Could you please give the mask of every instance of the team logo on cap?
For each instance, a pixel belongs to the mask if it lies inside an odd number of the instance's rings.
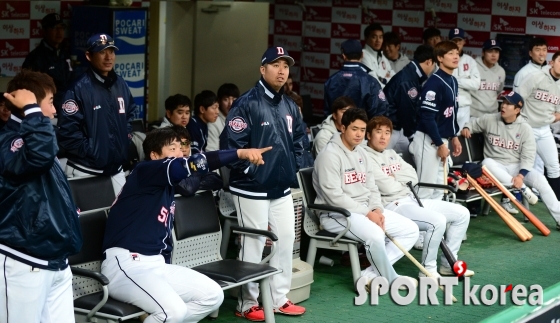
[[[23,142],[22,138],[17,138],[12,141],[10,151],[14,152],[14,153],[18,151],[24,144],[24,140]]]
[[[426,100],[431,101],[435,100],[436,93],[433,91],[428,91],[426,94]]]
[[[413,99],[417,97],[418,93],[417,89],[415,87],[411,87],[413,88],[409,89],[407,93],[410,98]]]
[[[76,113],[79,109],[77,103],[73,100],[66,100],[62,106],[62,110],[68,115],[72,115]]]
[[[247,124],[243,118],[241,117],[234,117],[233,119],[229,121],[228,125],[232,131],[236,133],[240,133],[241,132],[247,128]]]

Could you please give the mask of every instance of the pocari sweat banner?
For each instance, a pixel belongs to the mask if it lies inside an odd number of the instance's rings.
[[[114,11],[113,34],[115,45],[120,49],[117,53],[115,66],[114,69],[117,74],[124,78],[128,85],[135,102],[138,108],[135,118],[143,119],[145,112],[145,86],[146,82],[145,77],[146,43],[147,11],[143,10]]]

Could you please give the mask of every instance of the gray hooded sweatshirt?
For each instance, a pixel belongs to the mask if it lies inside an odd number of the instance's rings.
[[[477,57],[475,60],[477,64],[481,79],[480,85],[478,91],[471,92],[472,100],[470,115],[472,117],[480,117],[488,113],[496,113],[498,106],[497,100],[498,96],[502,91],[504,87],[505,77],[505,71],[497,62],[493,67],[489,68],[484,64],[481,57]]]
[[[346,209],[351,212],[366,215],[371,211],[375,209],[383,210],[380,193],[375,183],[373,164],[362,146],[355,147],[354,150],[350,150],[344,146],[340,135],[334,135],[315,161],[313,176],[313,185],[317,193],[317,197],[314,203],[340,207]]]

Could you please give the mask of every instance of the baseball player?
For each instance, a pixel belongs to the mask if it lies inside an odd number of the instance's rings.
[[[219,115],[216,122],[211,123],[207,123],[208,129],[208,141],[206,151],[214,151],[219,149],[219,137],[225,126],[225,121],[228,113],[234,101],[240,96],[240,92],[238,88],[235,84],[229,83],[224,83],[218,88],[217,93],[217,98],[219,106]]]
[[[545,39],[540,37],[536,37],[531,39],[529,46],[529,51],[530,61],[517,72],[514,79],[513,87],[513,91],[519,92],[519,88],[526,78],[532,74],[538,71],[546,71],[551,67],[547,64],[546,59],[548,48],[547,43]]]
[[[449,39],[457,44],[460,57],[458,65],[458,68],[453,70],[453,75],[456,79],[459,87],[458,102],[459,108],[457,114],[457,122],[459,126],[460,130],[470,117],[470,107],[472,104],[472,99],[471,94],[479,89],[481,81],[480,74],[475,60],[469,55],[463,52],[463,48],[466,42],[465,37],[465,31],[462,29],[457,27],[449,30]]]
[[[533,132],[537,148],[537,154],[542,160],[546,169],[546,177],[556,196],[560,201],[560,168],[556,146],[550,127],[551,124],[560,120],[560,89],[558,85],[558,79],[560,79],[560,50],[554,54],[550,63],[550,69],[545,71],[537,71],[525,78],[518,88],[518,92],[525,100],[525,105],[521,112],[523,117],[525,117],[529,125],[533,128]],[[536,162],[534,168],[538,168],[538,163]],[[538,172],[542,173],[539,168]]]
[[[374,164],[368,157],[366,151],[360,145],[364,138],[368,119],[363,110],[352,108],[346,111],[342,118],[342,127],[340,135],[334,135],[327,145],[316,159],[313,174],[313,185],[317,193],[315,203],[330,205],[343,208],[351,212],[351,216],[347,218],[341,214],[323,212],[320,216],[321,225],[324,229],[333,233],[339,233],[344,230],[350,222],[350,229],[344,236],[363,242],[371,266],[361,272],[369,281],[378,276],[384,276],[390,283],[399,276],[391,265],[403,256],[402,251],[386,238],[384,232],[388,233],[401,243],[406,250],[411,249],[418,237],[418,226],[410,220],[390,210],[384,208],[374,175]]]
[[[389,146],[390,149],[394,149],[399,153],[408,155],[409,138],[413,135],[416,130],[416,117],[419,104],[419,95],[422,90],[422,85],[427,79],[429,74],[433,71],[435,64],[435,59],[433,53],[433,48],[425,45],[421,45],[415,50],[413,61],[408,64],[389,81],[384,90],[387,100],[387,109],[385,115],[391,120],[394,125],[393,132]]]
[[[458,82],[452,74],[453,70],[457,68],[459,60],[459,53],[457,45],[450,41],[444,41],[437,44],[434,49],[434,56],[438,59],[439,68],[425,83],[420,96],[420,106],[417,119],[418,120],[417,129],[413,141],[409,147],[409,151],[414,156],[419,181],[425,183],[443,183],[444,177],[442,163],[447,161],[449,155],[448,140],[452,141],[454,157],[460,155],[462,147],[457,137],[459,130],[457,123],[456,115],[458,108]],[[421,199],[442,199],[443,192],[427,188],[420,188],[417,193]]]
[[[478,91],[471,91],[472,103],[470,113],[471,118],[477,118],[489,113],[495,113],[498,109],[496,103],[496,99],[503,90],[505,79],[505,71],[498,63],[500,56],[501,48],[499,43],[493,39],[488,39],[483,43],[482,50],[482,56],[475,59],[480,74],[481,82]]]
[[[423,40],[423,44],[431,47],[434,48],[436,44],[437,44],[442,41],[441,35],[441,31],[438,29],[434,27],[429,27],[423,31],[423,37],[422,35]]]
[[[363,56],[362,63],[371,70],[369,74],[379,81],[382,89],[390,79],[395,74],[388,59],[384,55],[382,50],[383,44],[383,38],[384,34],[382,26],[380,24],[374,23],[366,27],[364,31],[364,36],[366,45],[363,48]]]
[[[315,137],[313,143],[313,152],[316,157],[330,140],[334,134],[339,134],[342,126],[341,122],[342,116],[347,109],[356,107],[353,100],[349,97],[345,96],[341,96],[334,100],[331,107],[333,113],[325,119],[320,126],[320,130]]]
[[[187,125],[187,129],[191,137],[191,150],[193,154],[205,152],[208,140],[208,124],[216,122],[219,115],[219,109],[216,95],[212,91],[204,90],[195,96],[194,103],[194,111],[195,113],[191,120]]]
[[[168,97],[165,101],[165,115],[161,124],[160,123],[160,127],[168,127],[176,125],[179,126],[186,127],[190,121],[191,115],[191,100],[187,96],[180,94],[176,94]]]
[[[0,281],[0,322],[24,322],[37,323],[74,322],[72,286],[72,276],[68,263],[67,257],[78,252],[83,244],[77,210],[72,200],[68,183],[56,156],[58,149],[54,128],[49,119],[54,116],[53,98],[56,88],[52,78],[46,74],[24,70],[11,80],[4,96],[12,113],[10,118],[0,133],[0,240],[0,260],[4,277]]]
[[[114,71],[115,53],[116,47],[113,39],[108,34],[95,34],[88,39],[87,44],[86,57],[90,63],[90,67],[69,89],[65,94],[60,116],[58,116],[58,143],[67,153],[67,162],[66,173],[67,177],[76,177],[94,175],[111,177],[114,191],[116,196],[124,184],[125,178],[122,166],[128,159],[128,150],[132,136],[132,129],[131,122],[134,118],[137,107],[125,80]]]
[[[247,148],[273,146],[265,165],[257,167],[244,161],[233,163],[230,175],[230,190],[232,194],[240,226],[264,230],[270,229],[278,236],[277,251],[270,261],[271,266],[284,271],[272,277],[270,283],[274,311],[286,315],[300,315],[305,312],[305,308],[292,303],[286,296],[290,290],[292,273],[293,244],[295,240],[293,202],[289,186],[296,181],[296,173],[302,162],[304,129],[301,114],[293,100],[283,95],[283,88],[294,60],[283,47],[270,47],[262,56],[260,69],[261,77],[256,86],[243,94],[234,102],[226,120],[226,126],[220,137],[220,145],[222,149]],[[257,298],[259,293],[258,283],[249,283],[241,287],[236,315],[252,321],[264,321],[264,310],[258,304]],[[242,237],[239,258],[244,261],[259,263],[262,258],[265,238]]]
[[[512,91],[503,97],[500,113],[494,114],[487,114],[477,119],[470,120],[462,131],[463,136],[470,137],[471,133],[483,133],[486,138],[484,146],[484,158],[482,162],[497,179],[506,186],[512,186],[521,190],[523,195],[530,204],[535,204],[538,200],[529,187],[537,188],[543,202],[556,222],[558,231],[560,228],[560,204],[553,190],[543,175],[533,170],[533,165],[536,151],[538,150],[531,127],[519,114],[527,107],[521,95]]]
[[[204,155],[198,154],[185,159],[179,147],[180,138],[172,128],[166,127],[150,132],[143,143],[143,147],[147,160],[138,164],[128,177],[125,185],[112,206],[107,221],[103,245],[105,259],[102,264],[101,272],[111,281],[108,287],[110,296],[117,300],[135,305],[150,314],[143,323],[172,323],[197,322],[219,308],[223,300],[223,292],[218,284],[206,276],[186,267],[169,264],[172,250],[172,231],[175,206],[173,186],[194,173],[205,173],[241,159],[248,160],[256,165],[263,164],[262,154],[271,148],[245,149],[209,152]]]
[[[395,74],[402,70],[410,61],[408,57],[400,52],[401,48],[401,41],[400,37],[397,33],[393,32],[386,32],[383,36],[383,53],[388,59]]]
[[[324,112],[326,116],[332,113],[331,107],[335,99],[341,96],[346,96],[351,97],[357,107],[365,110],[369,118],[385,113],[386,107],[386,101],[384,93],[380,85],[376,83],[374,77],[369,74],[370,70],[367,66],[362,63],[363,54],[360,42],[357,40],[346,40],[341,45],[342,56],[344,60],[344,64],[340,71],[336,72],[325,82],[324,89]]]
[[[456,259],[463,238],[467,230],[470,220],[470,213],[464,206],[436,199],[422,199],[424,207],[420,207],[406,183],[411,182],[415,185],[418,181],[417,175],[413,167],[407,163],[393,149],[387,149],[392,133],[392,121],[382,115],[371,119],[367,125],[367,131],[368,145],[366,149],[368,157],[373,163],[373,175],[380,192],[382,204],[386,210],[390,210],[410,219],[416,223],[421,231],[426,231],[423,244],[422,264],[436,279],[440,276],[437,270],[437,255],[440,243],[445,233],[445,241]],[[454,275],[453,269],[442,254],[439,272],[444,275]],[[464,276],[474,276],[474,271],[467,270]],[[420,272],[418,277],[426,277],[424,273]],[[448,223],[450,228],[445,230]]]

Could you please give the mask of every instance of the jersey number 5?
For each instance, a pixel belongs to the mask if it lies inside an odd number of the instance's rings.
[[[454,107],[449,107],[445,109],[443,113],[446,118],[448,118],[452,116],[453,115],[453,111]]]
[[[158,221],[164,223],[166,227],[167,226],[168,210],[164,207],[162,207],[159,215],[158,216]]]

